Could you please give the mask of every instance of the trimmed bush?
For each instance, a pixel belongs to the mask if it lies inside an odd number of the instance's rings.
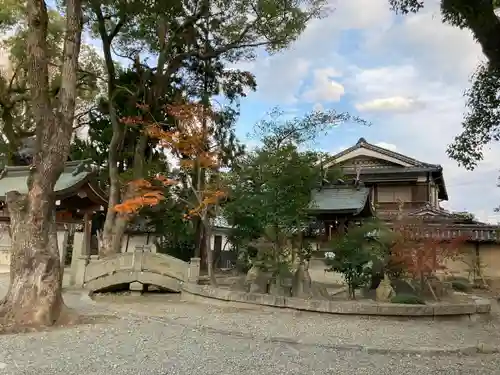
[[[453,280],[455,281],[451,281],[451,283],[453,290],[463,292],[467,292],[471,290],[472,288],[473,287],[469,283],[462,280]]]
[[[391,303],[402,304],[414,304],[423,305],[425,304],[424,300],[420,297],[415,295],[404,294],[400,294],[395,296],[391,299]]]

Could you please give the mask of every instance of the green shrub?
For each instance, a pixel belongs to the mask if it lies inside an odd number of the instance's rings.
[[[423,299],[421,297],[413,295],[405,294],[400,294],[395,296],[391,299],[391,303],[402,304],[413,304],[424,305],[425,303]]]
[[[455,281],[451,281],[452,288],[456,291],[465,292],[467,292],[471,290],[472,289],[471,284],[462,280],[453,280]]]

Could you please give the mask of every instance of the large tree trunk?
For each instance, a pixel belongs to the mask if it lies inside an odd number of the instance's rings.
[[[61,74],[62,78],[58,101],[59,107],[56,111],[51,105],[48,80],[47,38],[48,18],[46,6],[44,0],[27,0],[28,32],[27,42],[29,69],[28,73],[32,112],[36,127],[36,144],[33,163],[28,180],[28,194],[24,196],[15,191],[7,192],[7,202],[11,223],[12,246],[10,276],[10,285],[6,296],[1,304],[0,312],[4,325],[21,326],[42,326],[51,325],[60,319],[64,306],[61,293],[62,275],[56,236],[54,187],[62,171],[69,152],[75,106],[77,69],[82,27],[82,12],[80,0],[68,0],[66,8],[66,33]]]
[[[61,293],[62,281],[62,268],[60,264],[57,243],[54,215],[45,211],[52,202],[41,203],[41,194],[31,209],[25,209],[29,199],[15,192],[8,192],[8,202],[11,224],[12,254],[10,272],[10,285],[6,296],[2,304],[1,315],[7,325],[20,326],[44,326],[51,325],[60,319],[64,307]],[[41,216],[49,216],[39,220]]]

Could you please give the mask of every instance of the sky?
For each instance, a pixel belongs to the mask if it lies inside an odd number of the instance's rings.
[[[454,211],[468,211],[474,213],[478,219],[493,223],[500,222],[500,216],[493,211],[500,203],[500,189],[496,186],[499,173],[500,145],[492,145],[486,150],[485,159],[475,171],[468,172],[446,156],[446,147],[460,131],[465,108],[464,92],[470,85],[469,77],[483,58],[481,50],[467,30],[461,30],[441,22],[439,8],[435,2],[427,0],[428,7],[416,15],[397,16],[389,9],[387,0],[331,0],[335,10],[328,18],[311,22],[301,37],[287,50],[273,56],[263,56],[253,62],[242,64],[239,68],[250,70],[256,77],[258,89],[243,100],[241,115],[237,128],[241,138],[274,106],[279,106],[288,112],[300,115],[315,108],[332,109],[351,113],[371,122],[369,127],[356,124],[345,124],[332,130],[315,144],[315,148],[334,153],[351,146],[361,137],[372,143],[429,163],[442,165],[450,199],[441,206]]]
[[[251,71],[256,77],[258,89],[242,101],[241,114],[237,127],[237,134],[251,146],[256,141],[247,138],[255,123],[264,117],[273,107],[278,106],[290,114],[299,116],[314,109],[331,109],[356,115],[370,122],[370,126],[349,123],[337,127],[316,142],[313,147],[333,154],[353,145],[362,136],[369,142],[429,163],[442,165],[449,198],[442,206],[453,211],[466,211],[474,213],[479,220],[494,223],[500,222],[500,214],[494,213],[494,208],[500,205],[500,190],[497,186],[499,171],[496,161],[500,159],[500,145],[492,145],[486,149],[484,161],[471,173],[446,156],[446,147],[461,130],[461,123],[466,110],[464,92],[470,85],[470,77],[483,57],[480,47],[473,39],[470,32],[442,23],[437,0],[425,0],[426,8],[417,14],[397,16],[389,9],[388,0],[329,0],[334,11],[329,17],[311,22],[300,38],[287,49],[272,56],[263,53],[255,61],[238,64],[237,68]],[[100,43],[92,41],[98,48]]]

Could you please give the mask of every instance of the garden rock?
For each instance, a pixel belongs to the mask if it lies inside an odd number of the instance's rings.
[[[265,273],[258,267],[254,265],[248,272],[245,281],[246,288],[248,292],[253,293],[260,293],[264,294],[267,293],[269,281],[269,276]]]
[[[387,275],[384,275],[384,278],[380,283],[376,290],[376,301],[381,302],[389,302],[391,299],[395,294],[394,290],[391,285],[391,283]]]
[[[311,278],[309,273],[304,264],[300,264],[295,272],[293,276],[292,287],[292,294],[294,297],[305,298],[311,296]]]

